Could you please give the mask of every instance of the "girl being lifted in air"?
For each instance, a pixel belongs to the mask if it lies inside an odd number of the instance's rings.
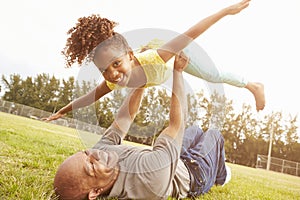
[[[116,23],[105,18],[102,18],[98,15],[93,15],[86,17],[79,18],[75,27],[71,28],[68,32],[70,36],[67,41],[66,46],[63,52],[68,68],[75,63],[81,64],[85,61],[93,61],[96,66],[100,71],[105,79],[103,82],[87,94],[71,102],[56,113],[46,119],[48,121],[57,119],[73,109],[84,107],[93,103],[108,93],[115,89],[126,87],[148,87],[162,84],[169,78],[172,73],[174,56],[184,49],[195,39],[204,32],[211,26],[222,18],[228,15],[235,15],[247,7],[251,0],[245,0],[227,7],[208,17],[200,21],[183,33],[155,49],[149,49],[135,54],[128,44],[124,36],[114,31]],[[248,89],[254,95],[257,111],[264,109],[265,103],[264,88],[263,84],[256,82],[248,82],[243,78],[230,73],[222,73],[216,70],[206,67],[202,60],[195,58],[190,58],[190,63],[184,71],[209,82],[230,84],[234,86]]]

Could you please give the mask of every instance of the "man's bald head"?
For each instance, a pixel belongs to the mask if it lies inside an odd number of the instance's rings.
[[[87,197],[88,189],[85,185],[84,177],[87,176],[84,174],[83,157],[83,152],[79,152],[67,158],[59,167],[56,173],[54,180],[54,188],[55,192],[59,197],[59,199],[68,200],[66,199],[78,200],[76,199],[81,200],[86,198]]]

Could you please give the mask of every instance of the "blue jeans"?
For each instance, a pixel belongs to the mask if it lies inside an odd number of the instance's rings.
[[[210,129],[204,133],[200,127],[196,126],[191,126],[185,130],[185,134],[183,140],[182,148],[180,157],[186,165],[190,172],[191,178],[191,184],[190,186],[191,190],[189,196],[191,197],[195,197],[205,193],[209,191],[211,187],[215,184],[223,184],[225,181],[227,173],[226,174],[225,162],[224,139],[220,132],[217,130]]]

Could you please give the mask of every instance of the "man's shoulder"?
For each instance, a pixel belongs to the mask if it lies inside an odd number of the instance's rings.
[[[122,143],[122,131],[113,125],[110,126],[110,127],[106,129],[103,135],[97,143],[93,148],[98,148],[102,145],[118,145]]]

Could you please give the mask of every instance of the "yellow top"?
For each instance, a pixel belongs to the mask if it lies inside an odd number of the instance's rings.
[[[143,87],[149,87],[159,85],[165,82],[172,74],[174,62],[174,57],[170,59],[166,64],[159,55],[156,49],[149,49],[145,51],[144,52],[135,54],[135,56],[141,65],[143,69],[147,79],[146,85]],[[107,85],[111,90],[124,88],[123,87],[113,83],[106,81]]]

